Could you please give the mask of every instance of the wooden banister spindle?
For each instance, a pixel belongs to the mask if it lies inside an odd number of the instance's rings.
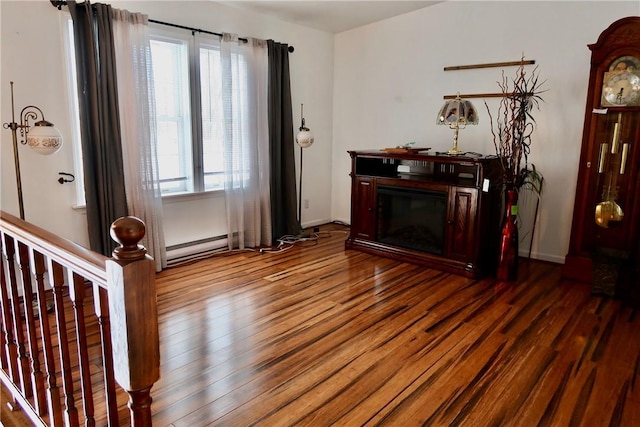
[[[72,369],[70,357],[69,341],[67,331],[64,301],[64,270],[62,266],[55,262],[49,262],[50,281],[53,287],[54,304],[54,308],[56,316],[56,326],[58,337],[58,345],[62,369],[62,379],[65,407],[64,415],[65,419],[65,425],[74,427],[79,425],[78,411],[75,406],[75,402],[73,390],[73,382]]]
[[[6,341],[6,337],[4,317],[0,323],[0,367],[3,371],[7,371],[8,365],[5,351],[7,342]],[[0,313],[4,313],[4,306],[6,305],[6,301],[3,301],[0,297]],[[4,279],[2,285],[4,287]]]
[[[107,418],[109,426],[119,426],[118,407],[114,374],[113,351],[108,303],[108,294],[107,290],[101,287],[94,285],[94,292],[95,312],[99,323],[101,336],[104,380],[106,405],[107,405]]]
[[[31,383],[29,380],[29,361],[26,353],[23,329],[23,323],[21,317],[20,296],[18,290],[18,282],[15,265],[15,241],[11,236],[4,234],[4,254],[8,270],[9,288],[9,297],[11,301],[12,322],[13,332],[17,346],[17,353],[19,382],[22,392],[25,397],[32,397]],[[14,377],[14,384],[19,384]]]
[[[13,321],[11,311],[11,299],[10,301],[5,275],[5,264],[4,261],[0,263],[0,270],[1,286],[0,293],[2,301],[2,316],[4,328],[5,342],[5,348],[2,349],[3,354],[6,355],[6,363],[8,366],[8,371],[11,379],[14,384],[17,384],[19,379],[18,358],[18,354],[17,343],[15,339],[14,332]]]
[[[41,326],[41,338],[46,376],[48,413],[50,422],[52,426],[62,425],[62,414],[60,402],[60,391],[57,385],[57,377],[54,350],[51,335],[52,332],[49,319],[45,286],[45,281],[46,265],[45,258],[40,252],[34,252],[34,264],[37,289],[37,295]]]
[[[5,350],[7,342],[6,341],[6,336],[4,320],[0,324],[0,369],[7,371],[8,365]],[[0,314],[4,309],[4,304],[6,304],[6,301],[2,301],[0,298]]]
[[[45,414],[47,408],[44,387],[44,376],[41,370],[40,363],[40,352],[38,346],[36,319],[34,308],[33,289],[31,276],[30,255],[30,249],[23,243],[18,241],[19,268],[20,266],[22,281],[22,290],[24,305],[24,313],[29,351],[29,357],[31,373],[32,390],[34,394],[34,407],[39,415]]]
[[[159,377],[160,356],[159,352],[158,316],[155,282],[155,263],[146,253],[146,249],[138,244],[145,234],[145,227],[142,221],[134,217],[126,217],[116,220],[111,226],[111,237],[120,244],[113,252],[113,259],[106,261],[107,280],[109,291],[109,309],[111,321],[115,372],[115,379],[129,394],[129,404],[132,426],[151,426],[151,403],[150,390]]]
[[[76,336],[78,351],[78,356],[80,367],[80,375],[82,390],[82,400],[85,417],[85,426],[95,426],[93,396],[87,338],[85,319],[84,303],[85,297],[85,281],[83,277],[73,272],[73,277],[70,289],[70,298],[72,302],[76,328]]]

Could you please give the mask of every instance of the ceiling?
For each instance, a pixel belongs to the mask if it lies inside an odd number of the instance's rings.
[[[323,1],[311,0],[275,1],[236,1],[230,0],[217,2],[225,5],[240,8],[273,17],[280,20],[332,33],[338,33],[433,5],[442,1],[424,1],[420,0],[408,1],[341,1],[327,0]]]

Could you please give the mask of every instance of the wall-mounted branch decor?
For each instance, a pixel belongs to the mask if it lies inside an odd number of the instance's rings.
[[[443,99],[454,99],[458,96],[459,96],[464,99],[467,98],[483,98],[502,97],[511,95],[513,94],[506,94],[501,92],[499,93],[489,93],[467,94],[445,95],[444,94]]]
[[[473,69],[487,68],[500,67],[515,66],[535,64],[535,60],[520,60],[518,61],[501,62],[480,64],[452,66],[444,67],[444,71],[462,70]]]
[[[479,93],[477,94],[460,94],[459,96],[464,99],[469,98],[480,98],[501,97],[505,95],[502,93]],[[443,99],[455,99],[457,95],[445,95],[444,94]]]
[[[535,64],[535,60],[526,60],[522,59],[518,61],[499,62],[479,64],[451,66],[444,67],[444,71],[463,70],[487,68],[515,66],[521,66]],[[480,93],[476,94],[468,94],[460,95],[461,98],[483,98],[502,97],[506,95],[503,93]],[[442,99],[454,99],[459,95],[444,95]]]

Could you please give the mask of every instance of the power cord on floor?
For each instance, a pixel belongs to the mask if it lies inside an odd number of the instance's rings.
[[[302,243],[310,243],[309,247],[310,246],[316,245],[319,238],[320,238],[316,231],[312,233],[302,233],[298,235],[286,235],[278,239],[277,240],[278,244],[274,247],[270,248],[261,248],[259,253],[280,253],[290,249],[296,245]]]
[[[209,258],[219,256],[225,256],[240,252],[278,253],[282,253],[292,248],[297,245],[315,246],[320,238],[331,237],[333,233],[349,234],[349,230],[328,230],[320,231],[319,227],[314,227],[312,232],[304,232],[298,235],[286,235],[278,239],[276,247],[267,247],[258,249],[248,248],[227,250],[229,249],[220,249],[190,256],[189,258],[184,260],[171,262],[167,267],[174,267],[187,265]],[[349,227],[349,224],[339,221],[333,221],[332,224]]]
[[[303,232],[297,235],[286,235],[276,240],[278,243],[275,247],[267,248],[261,248],[259,253],[281,253],[288,250],[297,245],[315,246],[320,238],[327,237],[331,237],[333,233],[348,233],[348,230],[328,230],[320,231],[319,227],[314,227],[312,232]],[[349,225],[343,222],[337,221],[331,222],[334,224],[348,227]]]

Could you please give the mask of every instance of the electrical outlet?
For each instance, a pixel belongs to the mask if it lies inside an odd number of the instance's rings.
[[[309,199],[304,199],[304,208],[307,209],[309,208]]]

